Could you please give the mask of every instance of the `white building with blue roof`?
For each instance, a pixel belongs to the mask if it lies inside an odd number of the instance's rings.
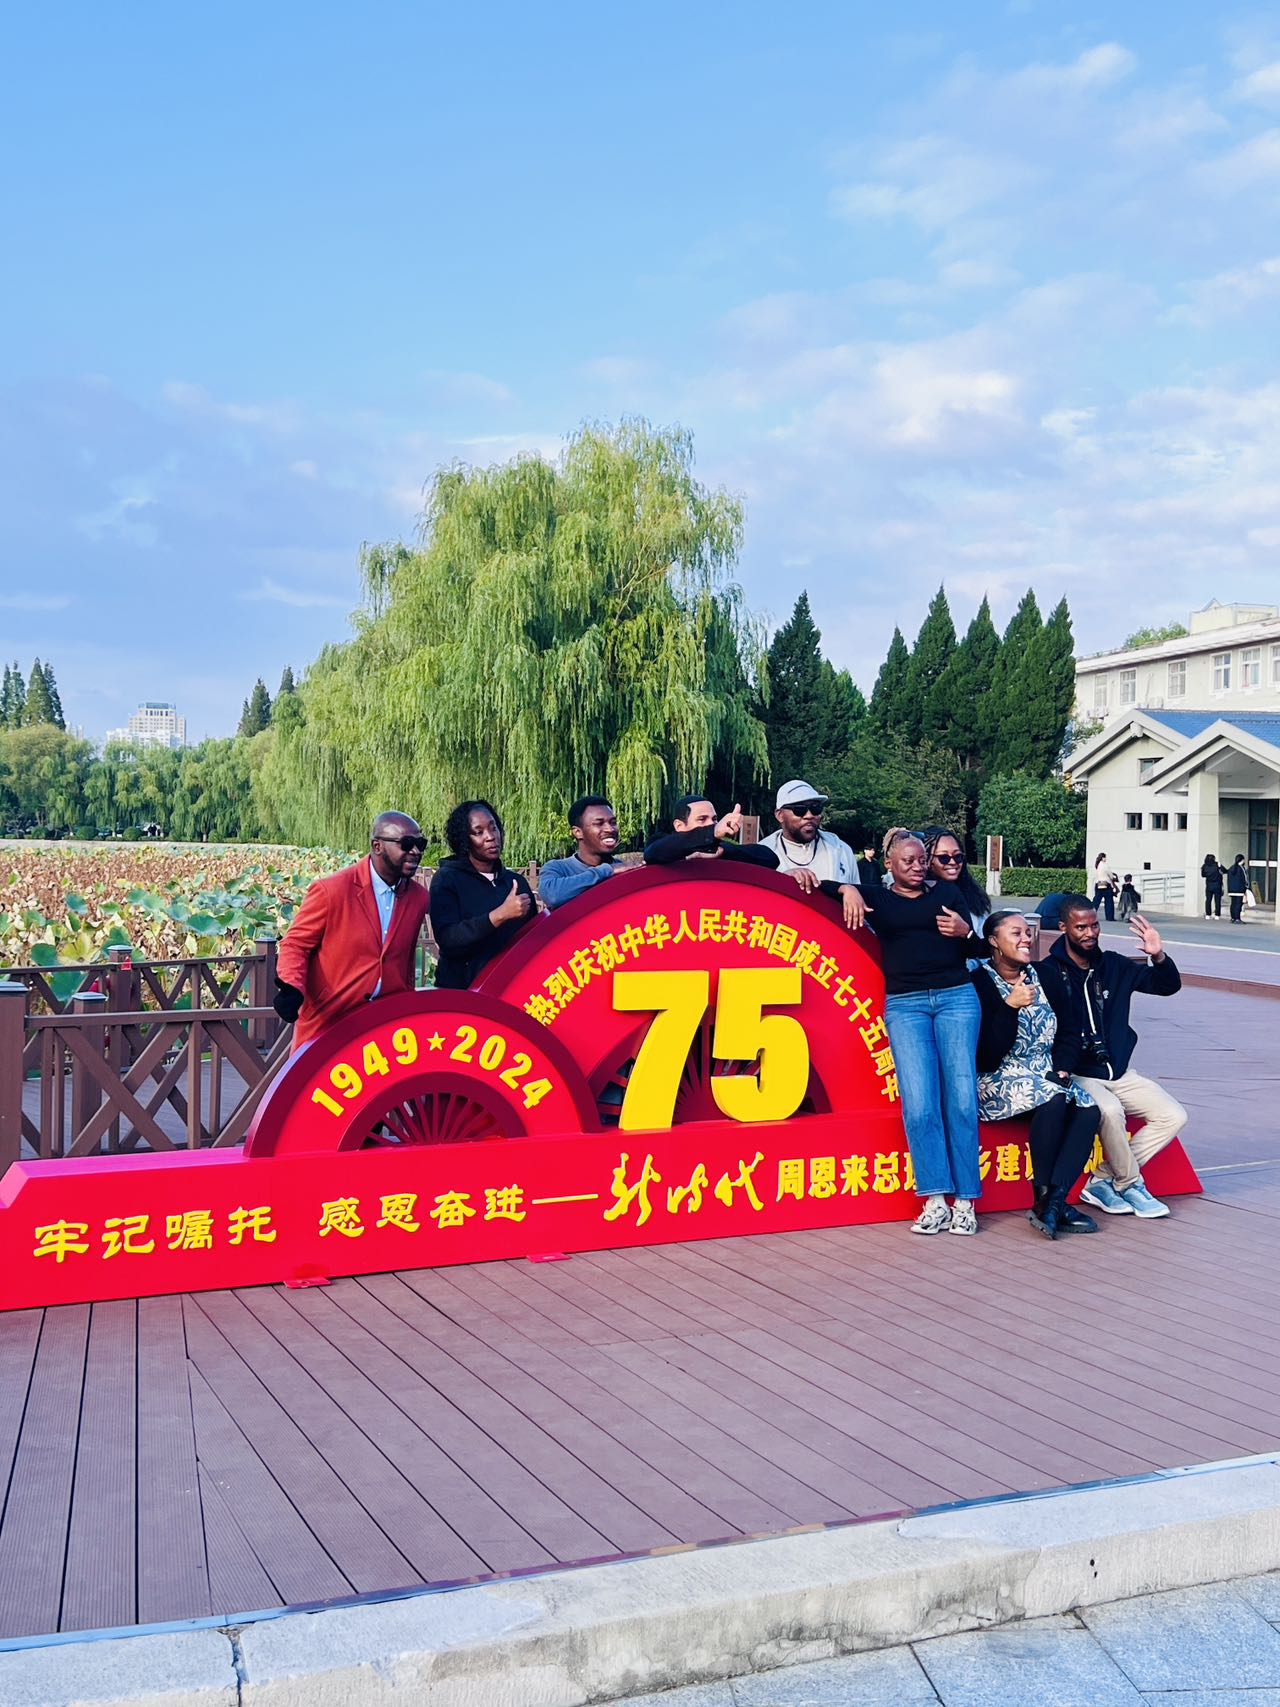
[[[1090,869],[1100,852],[1119,874],[1131,873],[1146,906],[1180,909],[1191,916],[1203,912],[1202,862],[1210,852],[1227,867],[1243,852],[1257,901],[1274,910],[1280,864],[1280,694],[1273,710],[1257,700],[1248,708],[1171,709],[1166,706],[1125,706],[1123,713],[1110,716],[1102,730],[1070,756],[1071,780],[1086,786],[1088,797],[1087,862]],[[1280,909],[1271,913],[1272,922],[1280,922]]]

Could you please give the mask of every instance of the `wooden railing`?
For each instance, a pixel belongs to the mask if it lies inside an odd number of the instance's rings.
[[[0,1172],[15,1160],[236,1145],[242,1141],[256,1105],[287,1053],[289,1035],[269,1004],[275,991],[276,944],[264,936],[249,955],[135,963],[129,950],[114,950],[109,962],[63,969],[85,974],[79,993],[60,999],[50,979],[52,969],[24,967],[6,973],[0,985]]]

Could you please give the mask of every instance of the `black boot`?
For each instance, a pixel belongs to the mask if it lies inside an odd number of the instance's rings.
[[[1065,1209],[1065,1188],[1057,1187],[1048,1190],[1032,1219],[1032,1225],[1047,1238],[1051,1240],[1056,1239],[1061,1226],[1063,1210]]]
[[[1096,1233],[1098,1229],[1097,1221],[1065,1201],[1059,1220],[1059,1232],[1063,1234],[1083,1234]]]
[[[1038,1232],[1046,1233],[1043,1218],[1045,1207],[1051,1189],[1046,1185],[1035,1184],[1033,1188],[1034,1194],[1033,1208],[1028,1211],[1028,1219],[1032,1227]],[[1054,1237],[1052,1233],[1045,1236]]]

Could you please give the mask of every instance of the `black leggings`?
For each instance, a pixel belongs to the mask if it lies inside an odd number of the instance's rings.
[[[1221,917],[1222,892],[1221,888],[1206,888],[1205,903],[1205,916],[1209,917],[1212,913]]]
[[[1115,893],[1110,887],[1095,888],[1094,897],[1094,904],[1095,910],[1105,910],[1105,918],[1109,921],[1113,921],[1115,916]]]
[[[1244,894],[1243,892],[1230,894],[1230,919],[1236,922],[1240,921],[1244,904]]]
[[[1083,1172],[1100,1129],[1100,1111],[1096,1106],[1082,1107],[1062,1094],[1036,1109],[1031,1118],[1029,1138],[1034,1179],[1037,1186],[1070,1189]]]

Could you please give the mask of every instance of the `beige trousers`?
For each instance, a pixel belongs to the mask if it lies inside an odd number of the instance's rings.
[[[1096,1099],[1101,1115],[1101,1142],[1105,1159],[1097,1172],[1098,1178],[1110,1179],[1118,1192],[1140,1180],[1142,1167],[1177,1135],[1189,1119],[1185,1109],[1156,1082],[1130,1070],[1109,1082],[1081,1076],[1076,1080]],[[1145,1122],[1132,1136],[1126,1128],[1126,1114],[1134,1114]]]

